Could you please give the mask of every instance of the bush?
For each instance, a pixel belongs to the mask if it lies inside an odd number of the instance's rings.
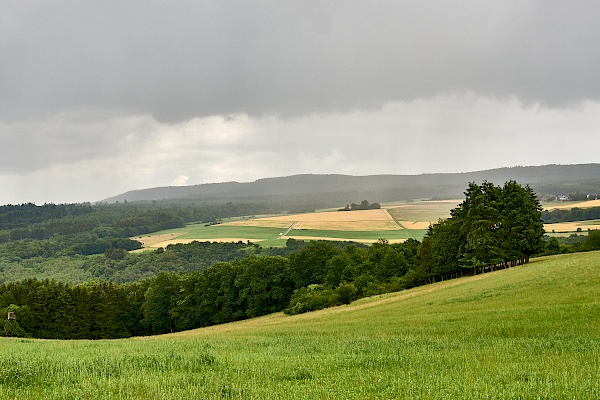
[[[331,288],[326,288],[321,285],[313,284],[306,287],[304,287],[295,291],[291,298],[289,305],[284,311],[285,314],[290,315],[294,315],[326,308],[332,306],[339,305],[338,297]]]
[[[342,283],[335,289],[334,293],[336,296],[339,303],[344,304],[349,304],[356,299],[358,291],[357,287],[352,283]]]
[[[427,277],[421,273],[418,272],[410,268],[406,275],[402,278],[404,285],[406,289],[423,285],[427,283]]]
[[[588,234],[585,244],[588,249],[591,250],[600,250],[600,230],[590,230]]]

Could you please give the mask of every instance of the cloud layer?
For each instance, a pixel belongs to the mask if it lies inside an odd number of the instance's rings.
[[[468,170],[523,164],[594,162],[598,158],[589,150],[598,145],[600,87],[599,2],[514,1],[492,3],[472,1],[447,2],[345,1],[211,2],[106,1],[91,4],[73,1],[41,2],[3,2],[0,6],[0,154],[0,183],[9,188],[0,197],[0,202],[94,200],[134,188],[171,184],[176,185],[229,180],[246,180],[304,172],[361,174],[434,172]],[[575,146],[571,138],[588,144]]]

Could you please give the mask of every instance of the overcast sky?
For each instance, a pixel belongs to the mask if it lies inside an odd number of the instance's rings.
[[[305,173],[339,173],[356,175],[461,172],[517,165],[569,164],[600,162],[600,1],[515,0],[491,1],[173,1],[52,1],[0,0],[0,204],[95,201],[133,189],[229,181],[252,181],[260,178]]]

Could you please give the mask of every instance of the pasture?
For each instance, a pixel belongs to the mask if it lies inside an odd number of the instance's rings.
[[[600,252],[591,252],[536,259],[526,265],[482,275],[441,282],[401,292],[364,299],[348,305],[296,316],[286,316],[280,313],[245,321],[163,336],[109,341],[62,341],[0,338],[4,356],[0,360],[0,398],[21,399],[171,399],[175,398],[216,399],[371,399],[416,398],[423,399],[478,398],[504,399],[571,398],[600,398],[600,267]]]
[[[246,242],[259,242],[266,246],[276,247],[285,245],[285,240],[278,240],[281,234],[285,229],[263,226],[235,226],[224,223],[215,225],[207,226],[203,224],[190,224],[183,228],[172,229],[158,232],[149,235],[133,237],[133,239],[141,241],[144,245],[144,249],[154,249],[177,243],[188,243],[195,240],[200,241],[223,242],[235,242],[239,241]]]
[[[384,207],[394,219],[404,226],[413,226],[418,223],[419,229],[427,229],[430,223],[435,223],[441,218],[450,218],[450,210],[458,206],[462,200],[444,200],[442,201],[428,201],[410,202],[391,205],[387,205]]]

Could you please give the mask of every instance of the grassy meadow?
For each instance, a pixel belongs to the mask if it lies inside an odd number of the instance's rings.
[[[370,242],[376,242],[379,238],[385,238],[390,242],[403,241],[409,238],[422,238],[425,234],[427,230],[409,229],[399,229],[401,230],[389,231],[349,231],[327,230],[296,230],[292,232],[287,236],[298,240],[323,239],[351,240],[359,242],[362,241],[369,243]]]
[[[348,305],[296,316],[286,316],[280,313],[256,319],[164,336],[107,341],[59,341],[0,338],[3,356],[0,360],[0,398],[15,399],[192,399],[376,399],[519,398],[592,399],[600,396],[600,251],[535,259],[530,264],[487,274],[441,282],[397,293],[367,298]]]

